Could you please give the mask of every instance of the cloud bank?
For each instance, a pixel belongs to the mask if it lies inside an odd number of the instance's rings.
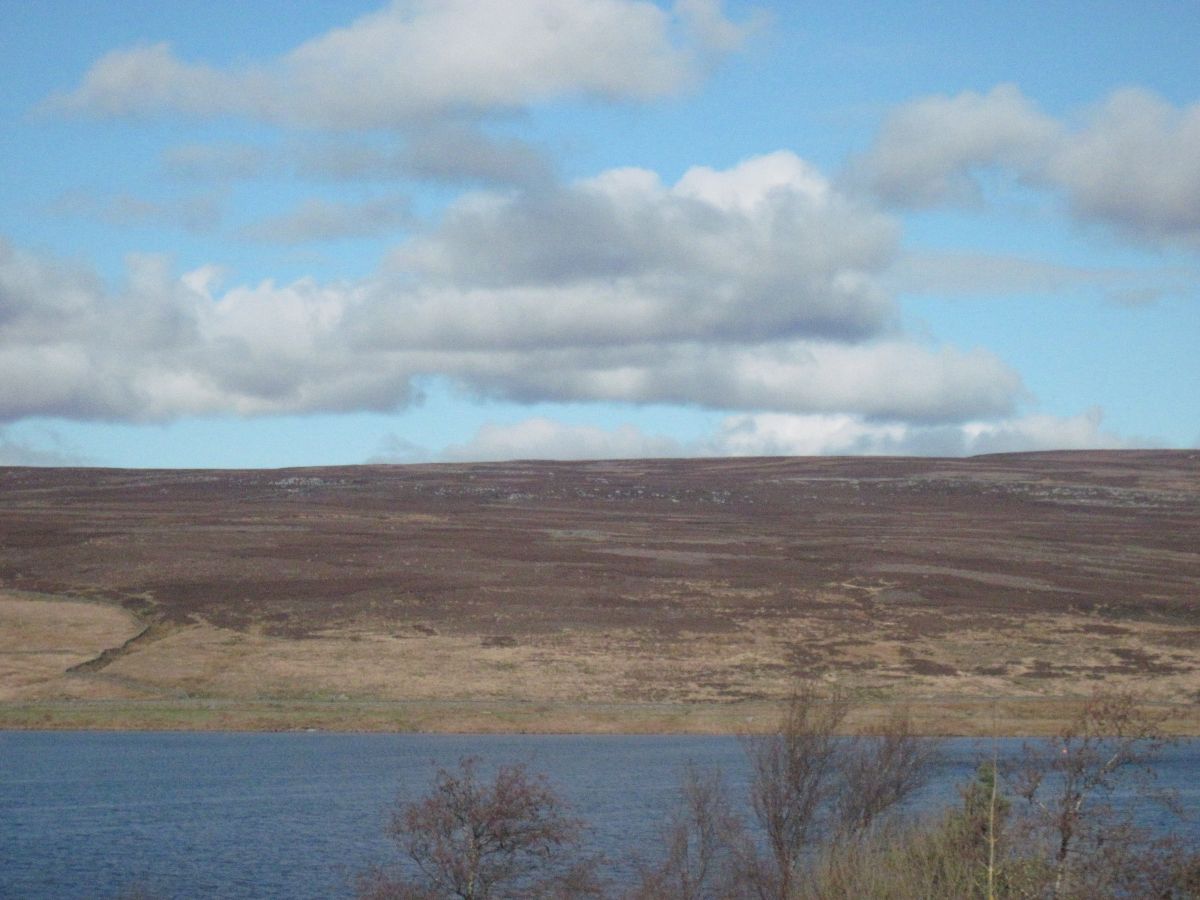
[[[952,425],[924,426],[901,422],[879,423],[851,414],[738,414],[724,418],[707,438],[686,442],[648,433],[628,423],[611,428],[562,423],[546,417],[533,417],[515,422],[486,424],[469,440],[432,453],[391,435],[371,462],[479,462],[524,459],[574,460],[700,457],[851,455],[931,456],[942,457],[1047,450],[1118,449],[1133,446],[1126,440],[1102,428],[1103,411],[1097,407],[1075,417],[1032,416]]]
[[[895,329],[892,303],[876,281],[893,256],[894,228],[887,218],[847,201],[814,168],[788,152],[747,160],[727,170],[695,168],[669,187],[645,170],[621,169],[547,191],[474,194],[453,206],[441,224],[398,249],[387,272],[354,283],[265,282],[220,290],[210,268],[173,278],[164,259],[131,257],[125,285],[111,292],[89,273],[7,247],[0,248],[0,377],[23,388],[0,395],[0,421],[35,415],[144,420],[210,413],[247,415],[320,411],[400,409],[413,400],[413,378],[442,375],[477,395],[521,401],[601,401],[684,404],[717,409],[789,412],[848,412],[871,418],[943,423],[1008,414],[1023,393],[1019,377],[991,353],[916,344]]]
[[[1125,438],[1102,429],[1103,411],[1095,407],[1073,418],[1039,415],[947,425],[925,426],[899,422],[873,423],[853,414],[815,415],[746,414],[728,417],[702,449],[704,454],[743,456],[776,455],[875,455],[960,456],[993,453],[1050,450],[1118,449],[1132,446]]]

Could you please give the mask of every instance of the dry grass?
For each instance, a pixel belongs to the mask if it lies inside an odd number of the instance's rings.
[[[782,704],[762,702],[708,703],[571,704],[470,701],[354,701],[171,699],[167,700],[55,700],[0,703],[0,729],[91,730],[288,731],[312,730],[373,732],[583,734],[737,734],[775,727]],[[1087,702],[1083,697],[1071,699],[931,702],[911,703],[916,733],[952,736],[1052,736]],[[893,705],[867,701],[847,721],[847,733],[884,721]],[[1162,709],[1176,715],[1166,730],[1180,736],[1200,736],[1200,716],[1194,707]]]
[[[418,627],[384,633],[367,629],[330,629],[302,640],[200,624],[163,629],[94,672],[65,670],[137,634],[142,626],[129,613],[100,603],[8,597],[0,602],[5,667],[0,674],[0,725],[11,727],[83,727],[282,728],[301,727],[432,731],[735,732],[774,720],[776,705],[790,690],[798,656],[865,699],[854,727],[865,726],[900,702],[910,705],[923,732],[944,734],[1047,733],[1054,730],[1098,680],[1092,673],[1104,668],[1104,684],[1139,689],[1155,702],[1183,709],[1182,731],[1200,733],[1195,704],[1179,703],[1200,689],[1198,649],[1172,646],[1177,632],[1144,624],[1098,627],[1088,616],[1048,616],[1003,629],[963,629],[934,637],[901,639],[902,624],[845,623],[809,616],[754,623],[728,634],[681,634],[670,640],[631,629],[495,636],[430,634]],[[1037,676],[1039,659],[1071,660],[1055,677]],[[1171,658],[1178,672],[1145,672],[1146,659]],[[971,670],[1007,664],[1007,675],[978,675]],[[953,670],[955,674],[918,674],[913,660],[930,671]]]
[[[101,688],[65,676],[66,670],[96,656],[109,647],[118,646],[144,628],[131,614],[115,607],[79,601],[0,595],[0,700],[7,701],[54,697],[123,696],[109,685]]]

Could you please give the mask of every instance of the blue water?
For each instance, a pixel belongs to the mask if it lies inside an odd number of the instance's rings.
[[[657,830],[676,793],[680,769],[688,762],[724,770],[737,797],[746,777],[744,754],[736,739],[714,737],[468,736],[321,734],[68,733],[0,732],[0,898],[107,898],[136,889],[157,897],[331,897],[352,895],[354,874],[398,859],[384,831],[396,799],[415,799],[428,790],[435,764],[453,766],[463,755],[476,754],[491,763],[521,762],[546,775],[591,827],[589,845],[619,860],[653,845]],[[1200,809],[1200,740],[1169,747],[1156,769],[1159,786],[1176,789],[1192,814]],[[955,802],[955,786],[968,778],[991,747],[962,740],[948,742],[933,784],[923,793],[926,803]],[[1020,741],[1002,741],[1001,754],[1015,753]],[[1187,826],[1200,841],[1200,828],[1194,820]]]

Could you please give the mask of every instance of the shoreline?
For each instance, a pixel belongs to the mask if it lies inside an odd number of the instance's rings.
[[[743,701],[720,703],[556,703],[480,700],[406,701],[192,698],[167,700],[57,700],[0,702],[0,731],[180,731],[277,732],[294,731],[474,734],[661,734],[730,735],[769,730],[778,718],[781,702]],[[1081,697],[1048,697],[947,700],[912,700],[905,702],[918,734],[941,737],[1042,737],[1056,734],[1085,700]],[[1175,737],[1200,737],[1200,708],[1195,704],[1151,703],[1148,708],[1171,716],[1164,729]],[[896,703],[865,701],[856,705],[848,719],[848,733],[868,731],[895,711]]]

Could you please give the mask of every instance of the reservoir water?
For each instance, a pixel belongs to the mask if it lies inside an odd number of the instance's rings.
[[[310,898],[352,896],[355,873],[398,858],[384,831],[397,798],[416,799],[430,787],[435,764],[451,767],[464,755],[478,755],[488,764],[519,762],[545,774],[591,828],[589,844],[615,860],[628,860],[631,852],[651,846],[676,793],[680,771],[687,762],[723,769],[738,797],[747,773],[739,741],[726,737],[658,736],[454,736],[300,733],[275,734],[0,732],[0,898],[108,898],[139,891],[154,897],[269,897]],[[1200,842],[1200,740],[1169,746],[1156,767],[1158,786],[1177,790],[1191,819],[1182,827]],[[920,800],[925,805],[956,802],[956,789],[991,751],[992,742],[948,741],[934,779]],[[1002,756],[1019,752],[1020,740],[1001,740],[997,745]]]

